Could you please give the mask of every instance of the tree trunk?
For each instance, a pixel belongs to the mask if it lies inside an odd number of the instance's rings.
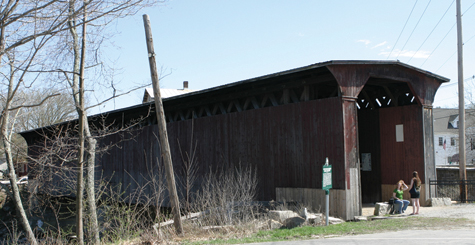
[[[99,228],[98,224],[97,215],[95,193],[95,166],[96,144],[96,139],[93,138],[90,132],[88,124],[85,124],[85,133],[87,141],[87,158],[86,177],[87,175],[86,188],[87,197],[89,220],[90,218],[90,226],[89,228],[92,233],[93,244],[100,244]]]
[[[92,234],[93,244],[100,244],[99,230],[97,218],[96,207],[94,181],[94,174],[96,141],[92,136],[90,132],[87,117],[87,113],[85,109],[85,100],[84,91],[85,84],[84,80],[85,74],[86,43],[87,37],[87,17],[86,0],[84,4],[83,24],[81,48],[79,46],[79,36],[76,29],[74,20],[70,20],[69,25],[72,28],[70,32],[73,38],[74,54],[74,77],[71,87],[76,106],[76,109],[79,115],[79,139],[78,162],[81,163],[80,168],[80,173],[78,173],[78,186],[77,193],[81,196],[81,200],[78,199],[77,204],[82,204],[82,198],[84,193],[84,182],[82,178],[85,155],[87,152],[86,167],[86,188],[89,218],[91,227],[89,227]],[[84,229],[82,221],[83,219],[83,205],[77,209],[78,224],[76,229],[79,244],[84,244]],[[74,0],[70,0],[70,13],[74,13]],[[85,148],[85,141],[87,141],[87,151]],[[81,184],[82,190],[79,190]],[[79,221],[79,215],[81,218]]]
[[[23,228],[30,243],[35,245],[38,244],[34,234],[29,223],[25,210],[24,210],[18,186],[16,182],[17,181],[13,159],[11,149],[11,134],[8,133],[9,111],[13,95],[13,88],[14,86],[13,81],[14,77],[10,77],[8,88],[7,100],[4,107],[1,115],[0,126],[1,139],[3,142],[5,155],[9,172],[8,176],[10,180],[15,208],[20,215],[20,222]],[[5,50],[5,29],[1,27],[0,34],[0,50],[1,54],[3,54]],[[3,55],[0,56],[0,62],[2,59]]]
[[[26,233],[26,235],[30,243],[36,245],[37,243],[35,236],[30,226],[25,210],[24,210],[20,194],[19,188],[16,182],[17,180],[13,160],[11,150],[11,145],[9,140],[7,126],[8,128],[8,110],[4,110],[4,113],[2,117],[1,128],[2,140],[4,144],[5,149],[4,149],[6,157],[9,172],[8,177],[9,177],[12,189],[15,208],[20,215],[20,222],[22,226]]]

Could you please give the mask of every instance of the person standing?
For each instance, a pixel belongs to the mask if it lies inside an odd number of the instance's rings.
[[[411,198],[413,209],[412,215],[415,215],[419,213],[420,203],[419,199],[420,197],[420,193],[421,181],[418,175],[418,172],[416,171],[413,172],[413,177],[410,184],[409,191]]]
[[[405,181],[401,180],[399,181],[398,181],[396,189],[393,192],[394,203],[397,204],[398,204],[399,208],[397,211],[398,214],[404,213],[407,208],[408,204],[409,206],[409,201],[403,199],[403,192],[408,189],[408,186],[403,182]]]

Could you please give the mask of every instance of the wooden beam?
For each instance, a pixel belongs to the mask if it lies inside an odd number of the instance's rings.
[[[398,106],[393,102],[397,102],[396,101],[392,93],[387,86],[382,86],[385,91],[387,95],[391,100],[391,105],[394,106]]]
[[[289,90],[290,89],[284,89],[283,91],[282,98],[281,100],[283,104],[289,104],[290,97]]]
[[[292,89],[290,89],[290,97],[293,103],[295,103],[300,102],[300,101],[296,95],[294,90]]]
[[[301,101],[309,101],[310,97],[309,92],[309,87],[308,85],[304,85],[304,88],[300,98]]]
[[[273,106],[277,106],[279,105],[274,95],[274,94],[271,93],[267,95]]]
[[[367,91],[362,90],[361,92],[363,95],[366,101],[367,100],[369,102],[371,109],[375,109],[374,103],[372,101],[366,92]]]

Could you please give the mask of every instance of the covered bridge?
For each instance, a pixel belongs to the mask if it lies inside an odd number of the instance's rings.
[[[333,188],[330,192],[330,214],[348,220],[361,214],[361,204],[388,200],[399,178],[409,182],[413,171],[418,171],[423,183],[421,202],[425,201],[429,194],[425,186],[429,178],[435,179],[435,172],[432,104],[437,88],[449,79],[396,61],[329,61],[168,98],[163,100],[173,162],[175,169],[181,168],[183,161],[180,149],[189,149],[196,144],[194,156],[201,169],[208,170],[209,166],[230,168],[239,164],[256,167],[259,182],[258,200],[298,201],[316,208],[324,208],[325,193],[322,189],[322,166],[327,156],[333,168]],[[158,135],[153,101],[95,116],[90,119],[105,118],[106,123],[120,126],[140,117],[145,118],[131,130],[135,140],[122,140],[125,134],[119,133],[100,138],[102,143],[117,142],[119,146],[111,149],[96,161],[99,169],[106,176],[112,176],[112,182],[135,186],[131,178],[139,179],[147,170],[147,162],[160,156],[159,144],[154,134]],[[34,157],[41,146],[44,128],[21,133],[29,145],[29,154]],[[66,127],[74,122],[60,124]]]

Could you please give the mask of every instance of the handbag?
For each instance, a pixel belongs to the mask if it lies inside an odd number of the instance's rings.
[[[391,197],[388,202],[388,204],[394,204],[394,197]]]

